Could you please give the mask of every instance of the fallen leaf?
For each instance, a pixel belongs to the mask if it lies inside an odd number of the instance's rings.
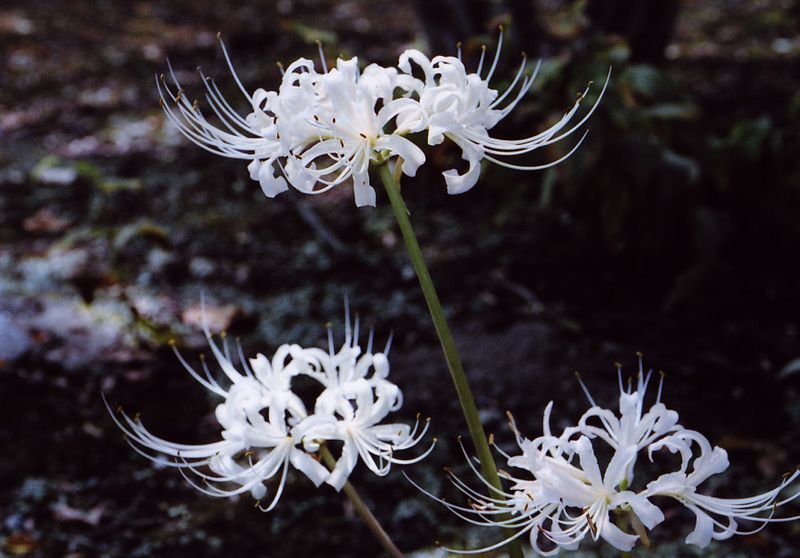
[[[59,216],[52,210],[48,208],[42,208],[33,215],[27,218],[23,222],[23,226],[24,230],[29,232],[52,233],[61,232],[67,229],[70,225],[70,221]]]
[[[209,330],[213,333],[219,333],[225,331],[229,328],[231,323],[238,313],[238,308],[232,305],[214,306],[206,304],[204,307],[199,304],[188,307],[182,314],[182,320],[184,324],[198,328],[202,328],[204,324],[208,326]]]
[[[81,510],[70,506],[64,503],[58,503],[53,506],[54,515],[57,520],[64,521],[73,521],[85,523],[92,526],[96,526],[100,523],[105,507],[101,505],[96,506],[89,510]]]

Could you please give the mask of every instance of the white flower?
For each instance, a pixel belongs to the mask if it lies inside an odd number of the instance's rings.
[[[336,61],[335,67],[328,69],[320,48],[321,73],[312,61],[301,57],[286,68],[278,91],[256,90],[250,94],[237,75],[223,44],[222,51],[237,85],[251,110],[244,117],[227,101],[213,81],[200,74],[206,89],[205,98],[219,125],[206,118],[197,101],[190,102],[170,66],[171,87],[163,77],[156,80],[166,117],[190,140],[214,154],[247,161],[250,178],[259,182],[265,195],[272,198],[292,186],[303,193],[319,194],[344,183],[352,183],[356,206],[375,205],[375,189],[370,185],[369,168],[399,158],[402,173],[413,177],[426,159],[422,150],[407,137],[427,130],[427,144],[436,145],[448,138],[459,146],[469,168],[463,175],[453,169],[443,172],[449,194],[461,193],[473,187],[480,175],[480,162],[484,159],[513,169],[534,170],[547,168],[566,159],[577,149],[580,141],[563,157],[547,164],[527,166],[509,163],[503,159],[523,155],[567,138],[589,118],[597,104],[575,124],[570,124],[578,110],[583,94],[557,123],[541,133],[515,141],[490,137],[489,130],[507,116],[531,88],[539,66],[531,76],[525,76],[525,59],[508,89],[501,95],[489,85],[499,59],[500,47],[486,76],[482,76],[483,56],[476,72],[468,74],[459,57],[437,56],[431,60],[417,50],[408,50],[399,57],[398,68],[370,64],[360,72],[357,58]],[[412,62],[424,72],[424,81],[412,75]]]
[[[637,450],[626,446],[616,450],[602,474],[591,440],[584,435],[573,441],[547,434],[534,440],[527,439],[520,435],[512,421],[521,455],[511,456],[499,450],[508,461],[509,466],[523,470],[531,475],[532,480],[502,472],[501,476],[513,484],[508,492],[498,491],[482,478],[482,483],[490,489],[491,497],[484,496],[453,476],[450,480],[473,501],[469,509],[437,499],[461,517],[476,525],[509,527],[518,531],[515,535],[494,545],[469,551],[449,550],[461,554],[482,553],[503,546],[510,540],[528,533],[531,545],[537,554],[547,556],[556,554],[559,549],[574,550],[588,534],[595,540],[601,538],[616,548],[625,551],[631,550],[639,537],[624,532],[613,523],[610,513],[617,511],[635,514],[650,529],[665,519],[662,512],[644,496],[622,488],[626,469],[635,456]],[[551,404],[544,417],[547,431]],[[501,513],[511,518],[501,521],[496,519]],[[480,475],[471,462],[473,472]]]
[[[348,181],[353,183],[356,206],[375,205],[375,192],[370,183],[368,170],[371,164],[379,164],[395,156],[403,158],[402,171],[411,177],[425,160],[423,152],[403,135],[416,131],[420,123],[418,104],[407,98],[393,98],[394,89],[408,87],[413,78],[398,75],[397,70],[372,64],[360,73],[357,59],[337,60],[335,67],[329,71],[321,54],[323,73],[317,72],[312,61],[301,57],[285,69],[279,90],[272,93],[259,88],[251,95],[244,87],[234,70],[223,44],[223,52],[236,82],[253,111],[243,117],[225,100],[214,82],[201,75],[207,90],[206,98],[222,127],[207,120],[198,105],[188,101],[171,67],[170,74],[178,92],[173,92],[164,80],[157,80],[163,107],[168,118],[193,142],[215,154],[251,161],[247,168],[251,178],[259,182],[266,196],[273,197],[292,186],[305,193],[319,194]]]
[[[402,393],[396,385],[388,381],[389,367],[387,355],[391,345],[391,338],[383,352],[372,353],[373,335],[371,331],[364,355],[358,343],[358,318],[351,331],[349,315],[346,311],[346,328],[344,344],[337,353],[330,335],[328,353],[318,349],[309,349],[306,354],[309,365],[307,375],[317,380],[325,389],[316,399],[314,415],[297,425],[296,430],[303,439],[307,450],[315,452],[320,441],[335,440],[343,442],[340,456],[327,482],[337,490],[341,489],[360,458],[373,473],[380,476],[388,475],[392,464],[413,464],[426,457],[433,449],[436,439],[426,451],[412,459],[396,458],[395,453],[412,447],[418,443],[427,432],[429,421],[425,421],[420,429],[419,415],[413,427],[399,423],[382,423],[389,413],[398,410],[402,405]]]
[[[289,389],[288,383],[292,377],[302,372],[307,367],[300,346],[279,346],[271,365],[262,354],[250,360],[250,365],[241,357],[243,372],[235,369],[226,339],[223,350],[219,348],[206,328],[208,342],[219,367],[231,383],[227,391],[214,379],[204,361],[202,375],[189,365],[177,351],[178,357],[191,375],[207,389],[224,400],[216,407],[215,415],[222,429],[220,441],[204,444],[179,444],[157,437],[148,431],[137,417],[131,418],[120,410],[121,419],[113,418],[126,435],[128,443],[138,452],[158,464],[178,468],[192,485],[207,495],[218,497],[229,497],[249,491],[255,499],[261,501],[267,493],[265,482],[279,474],[278,485],[271,503],[263,510],[268,511],[275,506],[283,490],[290,464],[303,473],[318,486],[328,477],[328,471],[301,448],[299,439],[290,432],[291,426],[307,416],[305,406]],[[201,478],[202,486],[188,476],[186,470]],[[202,472],[202,467],[207,467],[212,473]],[[267,410],[268,419],[260,413]]]
[[[646,493],[648,497],[659,496],[668,496],[677,500],[696,515],[695,529],[686,537],[686,543],[704,548],[713,540],[724,540],[734,535],[751,534],[759,531],[772,522],[782,522],[798,520],[800,516],[773,518],[777,508],[800,497],[800,491],[782,500],[778,500],[780,493],[800,475],[800,470],[787,474],[779,485],[771,490],[752,497],[728,499],[701,494],[696,491],[700,484],[713,475],[724,472],[729,466],[727,451],[717,446],[712,448],[708,440],[698,432],[685,430],[659,441],[648,448],[649,455],[664,447],[673,453],[680,452],[682,460],[680,471],[662,475],[647,485]],[[738,522],[743,520],[762,524],[750,532],[738,529]],[[687,470],[692,454],[691,447],[694,442],[701,452],[693,461],[691,473]],[[725,518],[727,525],[720,522],[719,517]]]
[[[536,66],[533,75],[525,75],[527,62],[524,58],[513,80],[505,92],[501,94],[490,86],[501,53],[502,31],[493,61],[486,75],[482,75],[486,51],[484,47],[476,73],[468,73],[461,59],[459,50],[458,57],[436,56],[431,60],[418,50],[407,50],[399,57],[398,68],[410,76],[413,69],[412,62],[422,70],[424,78],[416,92],[427,123],[427,140],[429,145],[438,145],[447,137],[462,150],[462,157],[468,164],[467,172],[460,174],[454,168],[443,172],[449,194],[459,194],[471,189],[476,183],[480,174],[480,162],[484,159],[508,168],[520,170],[540,170],[556,165],[572,155],[583,140],[583,136],[567,154],[555,161],[539,165],[522,165],[509,163],[505,158],[523,155],[565,139],[578,129],[593,113],[605,91],[610,73],[592,109],[577,123],[570,125],[588,88],[578,98],[571,109],[554,125],[542,132],[526,138],[509,140],[490,137],[489,131],[511,112],[532,87],[540,66]]]
[[[372,333],[363,356],[358,342],[358,320],[352,336],[348,310],[345,343],[339,353],[334,353],[332,334],[329,328],[330,351],[326,352],[315,348],[304,349],[298,345],[281,345],[271,360],[260,354],[247,362],[239,345],[237,355],[242,370],[236,367],[227,337],[219,347],[205,325],[204,330],[215,360],[230,384],[226,389],[215,379],[203,359],[201,373],[196,370],[176,351],[180,362],[198,382],[222,400],[214,411],[221,430],[219,440],[205,444],[179,444],[157,437],[145,428],[137,416],[132,418],[120,410],[120,418],[112,416],[133,449],[158,464],[177,468],[194,487],[209,496],[228,497],[249,492],[264,512],[273,509],[282,495],[290,465],[304,474],[317,486],[326,481],[340,491],[360,457],[372,471],[379,475],[388,474],[392,463],[413,464],[429,454],[433,446],[416,458],[405,460],[396,458],[394,453],[415,446],[425,434],[428,422],[421,430],[419,418],[413,428],[401,423],[381,424],[390,412],[398,410],[403,403],[400,389],[388,380],[389,366],[387,357],[390,341],[383,353],[372,353]],[[333,471],[328,471],[314,456],[326,439],[343,441],[342,453]],[[292,383],[299,376],[307,377],[320,388],[310,415],[302,399],[292,390]],[[277,477],[277,486],[269,504],[260,506],[268,491],[266,482]],[[189,473],[196,475],[201,481],[193,480]]]
[[[517,531],[513,536],[491,546],[471,551],[451,551],[466,554],[479,553],[498,548],[512,539],[528,534],[534,551],[540,555],[553,555],[560,549],[575,550],[588,533],[596,540],[600,537],[619,550],[629,551],[639,538],[646,538],[646,529],[652,529],[664,520],[664,512],[651,500],[664,496],[676,499],[696,515],[696,526],[685,542],[703,547],[713,539],[721,540],[736,534],[747,534],[759,531],[770,522],[798,520],[800,516],[775,518],[774,514],[778,508],[800,497],[800,491],[779,501],[779,494],[800,476],[799,471],[786,475],[778,487],[753,497],[730,499],[709,496],[697,492],[698,486],[708,478],[727,469],[729,463],[725,449],[713,447],[703,435],[678,425],[678,413],[666,408],[661,401],[663,374],[654,405],[645,412],[645,397],[651,374],[643,371],[640,359],[636,388],[624,387],[619,369],[619,414],[598,406],[581,380],[581,386],[592,405],[576,426],[568,427],[558,436],[553,435],[550,420],[552,401],[545,408],[541,437],[530,440],[521,435],[509,414],[520,452],[513,456],[497,448],[511,466],[528,474],[523,476],[502,472],[500,476],[511,483],[509,490],[497,490],[483,478],[467,455],[469,466],[490,492],[486,495],[451,475],[452,482],[472,500],[469,507],[452,504],[425,492],[471,524],[511,528]],[[637,491],[633,490],[634,468],[639,452],[646,451],[652,462],[654,454],[664,448],[681,456],[680,470],[662,475]],[[626,534],[611,521],[610,512],[627,515],[637,534]],[[595,452],[597,443],[605,444],[612,453],[603,473]],[[752,531],[740,530],[737,524],[742,520],[761,524]],[[699,455],[693,453],[696,445]]]

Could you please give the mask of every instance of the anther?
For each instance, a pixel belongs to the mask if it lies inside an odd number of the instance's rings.
[[[494,434],[492,433],[490,433],[488,437],[488,442],[490,445],[494,445]]]
[[[217,40],[221,41],[222,40],[221,37],[221,30],[219,33],[218,31],[216,35],[217,39]]]
[[[643,358],[643,353],[640,351],[636,351],[635,353],[638,358]]]
[[[140,422],[140,413],[137,412],[134,417],[134,421],[136,422]]]

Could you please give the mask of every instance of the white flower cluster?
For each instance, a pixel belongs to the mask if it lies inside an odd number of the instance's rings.
[[[421,425],[419,419],[413,427],[399,423],[382,423],[388,414],[402,407],[402,394],[399,388],[387,379],[389,372],[388,354],[390,341],[383,352],[372,352],[372,332],[364,352],[359,345],[358,318],[352,329],[347,315],[344,345],[336,352],[330,328],[328,350],[290,345],[280,345],[271,360],[260,354],[247,362],[239,346],[236,356],[242,368],[237,370],[227,337],[219,347],[205,327],[205,332],[214,358],[231,385],[226,389],[214,379],[205,361],[200,374],[176,351],[182,364],[199,383],[222,400],[216,407],[215,415],[222,431],[219,441],[199,445],[175,443],[158,437],[145,428],[138,417],[131,418],[120,409],[120,419],[114,418],[133,448],[156,463],[178,468],[195,488],[210,496],[227,497],[249,492],[264,512],[273,509],[281,496],[290,466],[304,474],[317,486],[325,482],[340,491],[360,458],[371,471],[380,476],[386,475],[394,463],[409,464],[428,456],[434,445],[417,458],[405,460],[395,457],[396,452],[410,448],[419,442],[427,431],[428,421]],[[341,442],[341,454],[331,472],[318,462],[316,455],[322,443],[333,440]],[[318,393],[311,414],[293,388],[303,377]],[[269,504],[261,505],[267,494],[267,480],[280,477]],[[187,472],[195,474],[202,482],[194,481]]]
[[[497,449],[507,460],[509,467],[526,472],[524,477],[505,472],[500,475],[511,483],[510,489],[502,492],[483,480],[490,491],[488,496],[472,488],[451,474],[451,481],[471,499],[470,506],[458,506],[427,493],[471,524],[512,528],[518,532],[511,539],[528,534],[534,551],[541,556],[555,555],[560,549],[575,550],[588,535],[595,540],[601,538],[619,550],[630,551],[641,537],[647,543],[647,532],[665,519],[664,512],[652,501],[660,497],[671,498],[689,509],[696,517],[695,529],[686,537],[686,543],[705,548],[712,539],[723,540],[735,535],[755,533],[771,522],[794,521],[800,516],[775,518],[776,509],[800,496],[800,490],[779,501],[779,494],[800,475],[798,471],[786,475],[775,489],[752,497],[728,499],[710,496],[697,491],[706,479],[727,470],[729,463],[726,450],[712,445],[703,434],[680,426],[677,412],[666,408],[661,401],[663,375],[655,403],[644,413],[644,400],[651,374],[643,374],[640,364],[637,386],[624,388],[620,372],[619,413],[597,406],[582,381],[582,387],[591,405],[575,426],[566,428],[560,435],[553,434],[550,425],[551,401],[544,411],[543,436],[530,440],[521,435],[509,414],[521,453],[513,456]],[[650,462],[662,448],[680,456],[680,466],[646,483],[633,476],[639,453],[646,452]],[[626,519],[636,533],[627,533],[615,524],[613,513],[617,518]],[[475,551],[451,551],[464,554],[479,553],[501,547],[507,540]],[[596,452],[611,455],[603,471],[600,466]],[[738,526],[743,519],[759,526],[747,532]],[[480,476],[472,462],[471,469]]]
[[[500,45],[485,76],[483,54],[476,72],[468,73],[459,56],[438,56],[431,59],[415,49],[402,53],[396,68],[371,64],[360,71],[357,58],[337,60],[334,67],[329,70],[321,52],[321,73],[310,59],[300,58],[285,68],[278,92],[259,89],[250,94],[235,73],[226,49],[221,46],[237,85],[250,106],[250,112],[242,117],[224,97],[216,84],[201,73],[209,105],[219,125],[207,119],[196,101],[190,102],[171,67],[172,88],[163,77],[156,80],[166,115],[188,139],[214,154],[247,161],[250,178],[259,182],[266,196],[273,197],[291,187],[308,194],[318,194],[346,182],[352,182],[356,206],[375,205],[375,191],[370,184],[369,168],[395,158],[402,159],[401,172],[412,177],[427,158],[418,145],[406,137],[426,131],[428,145],[438,145],[448,138],[458,146],[469,168],[461,174],[454,168],[443,173],[449,194],[459,194],[474,187],[479,177],[482,158],[510,168],[525,170],[543,169],[561,162],[574,152],[580,141],[562,158],[543,165],[525,166],[508,163],[504,158],[523,155],[567,138],[587,120],[597,104],[577,123],[569,125],[578,110],[583,94],[560,120],[542,133],[518,140],[494,139],[488,134],[530,90],[539,67],[527,76],[525,59],[503,95],[489,85],[499,60]],[[415,66],[423,78],[414,76]]]

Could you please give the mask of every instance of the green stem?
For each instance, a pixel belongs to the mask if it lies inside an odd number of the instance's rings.
[[[457,394],[485,478],[495,489],[502,490],[501,484],[487,438],[482,426],[476,405],[452,335],[445,318],[443,310],[408,216],[408,211],[401,194],[399,182],[386,163],[378,167],[379,174],[388,194],[393,211],[408,251],[412,265],[416,273],[435,327]],[[522,558],[523,554],[518,540],[514,539],[506,545],[511,558]],[[513,531],[506,529],[506,537],[513,536]]]
[[[344,485],[343,490],[366,525],[384,548],[391,558],[404,558],[403,554],[396,546],[362,499],[353,485],[348,480]],[[332,471],[336,465],[336,460],[324,443],[321,443],[319,452],[327,467]]]

